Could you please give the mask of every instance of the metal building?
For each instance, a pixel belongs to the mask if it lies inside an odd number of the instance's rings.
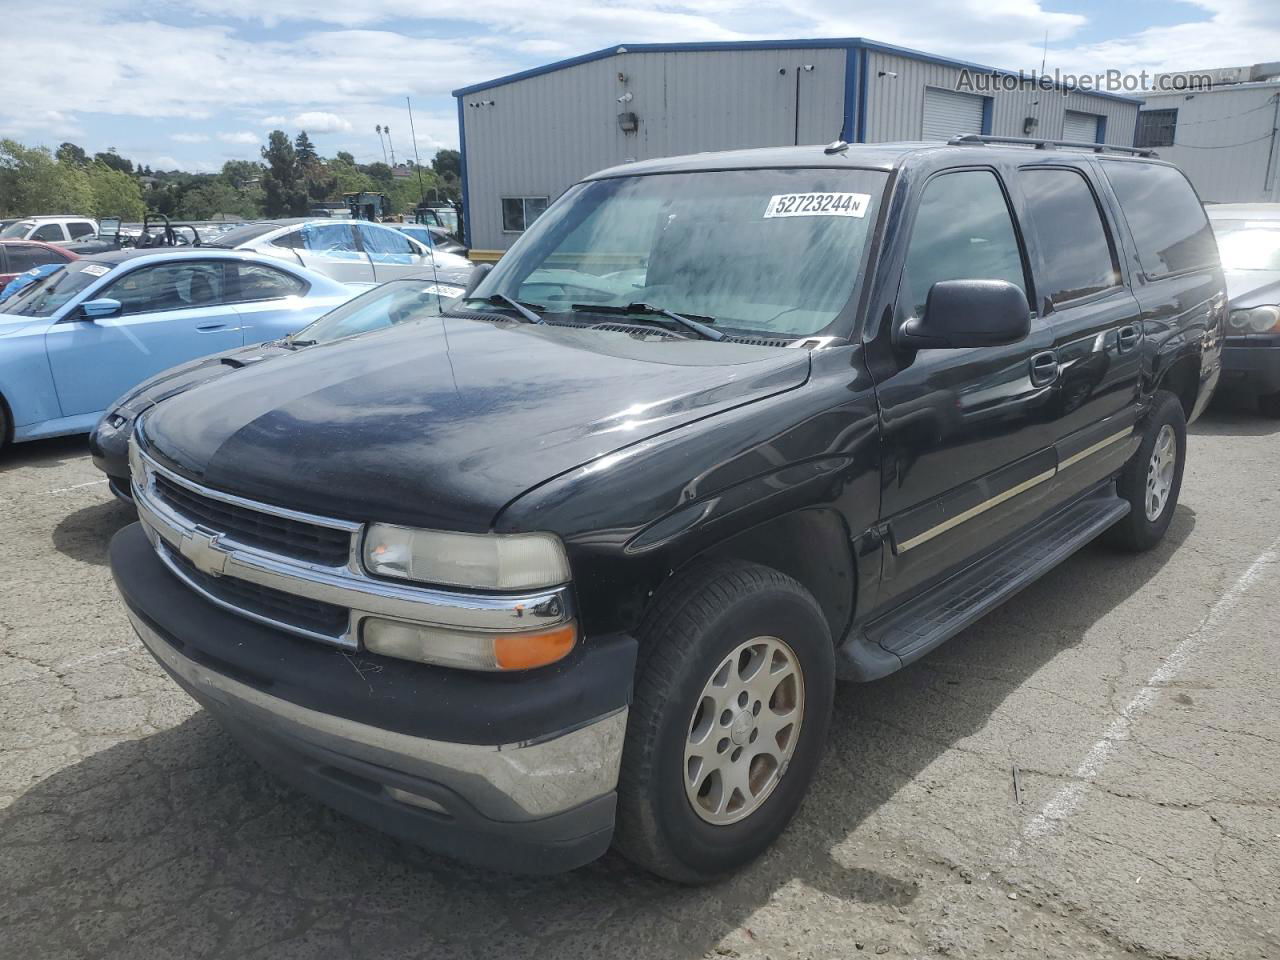
[[[1157,85],[1179,76],[1190,82],[1197,77],[1209,77],[1213,84],[1206,89],[1192,89],[1176,93],[1149,94],[1139,116],[1138,145],[1155,147],[1160,157],[1178,165],[1188,176],[1203,200],[1215,202],[1280,202],[1280,62],[1156,77]]]
[[[627,161],[705,151],[809,143],[945,139],[960,134],[1028,135],[1131,145],[1140,100],[1108,93],[1042,89],[1026,82],[982,83],[983,78],[1016,78],[1017,74],[857,38],[723,43],[647,44],[612,47],[457,90],[467,239],[479,256],[506,249],[551,200],[583,175]]]

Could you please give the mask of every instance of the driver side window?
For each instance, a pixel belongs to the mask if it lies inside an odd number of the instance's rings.
[[[118,300],[122,303],[122,315],[128,315],[194,308],[224,302],[223,265],[218,263],[184,261],[140,268],[127,274],[104,291],[101,296]]]
[[[930,288],[938,281],[961,279],[993,279],[1006,281],[1028,292],[1020,247],[1004,193],[994,173],[988,170],[967,170],[939,175],[927,183],[917,211],[908,248],[899,298],[899,313],[903,316],[923,316]]]

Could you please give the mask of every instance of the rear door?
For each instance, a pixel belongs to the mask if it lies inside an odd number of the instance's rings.
[[[118,316],[88,321],[74,311],[46,333],[46,346],[63,416],[99,412],[136,383],[175,364],[241,346],[240,316],[228,299],[224,260],[185,259],[144,266],[131,270],[91,297],[119,299],[123,308]]]
[[[1058,162],[1022,166],[1017,174],[1024,201],[1037,281],[1038,310],[1051,324],[1059,373],[1052,400],[1060,473],[1054,482],[1060,495],[1066,498],[1101,480],[1125,463],[1139,404],[1142,329],[1139,303],[1123,280],[1116,225],[1104,211],[1090,163],[1073,164]]]
[[[369,258],[359,246],[351,222],[336,222],[331,224],[307,224],[302,229],[304,248],[295,251],[305,266],[345,283],[374,283],[374,270]]]
[[[1014,345],[966,349],[926,349],[893,355],[890,375],[876,376],[885,456],[881,511],[890,535],[879,602],[892,605],[965,565],[1041,514],[1054,471],[1053,426],[1048,420],[1052,383],[1032,374],[1038,362],[1050,353],[1054,337],[1047,322],[1032,314],[1030,335]],[[1003,279],[1022,288],[1034,304],[1025,251],[1001,175],[985,167],[938,172],[923,185],[910,230],[896,307],[895,326],[923,311],[931,285],[951,279]]]
[[[229,280],[234,280],[232,298],[241,317],[242,340],[245,346],[279,338],[298,331],[318,316],[317,306],[304,300],[309,288],[307,281],[288,272],[266,264],[239,262],[229,266]]]
[[[355,224],[360,240],[373,265],[375,279],[378,283],[404,276],[421,273],[425,264],[428,268],[430,264],[407,235],[397,230],[365,222]]]

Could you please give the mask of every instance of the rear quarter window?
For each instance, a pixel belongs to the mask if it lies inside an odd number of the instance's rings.
[[[1218,261],[1217,247],[1207,218],[1198,198],[1183,174],[1174,167],[1138,161],[1104,161],[1102,167],[1115,192],[1136,245],[1138,258],[1147,277],[1154,278],[1215,265]]]
[[[1076,169],[1037,167],[1020,170],[1020,180],[1028,211],[1043,255],[1045,275],[1037,288],[1055,305],[1091,295],[1115,286],[1121,281],[1116,258],[1093,191],[1084,175]]]

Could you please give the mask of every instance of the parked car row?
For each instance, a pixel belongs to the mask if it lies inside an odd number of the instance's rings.
[[[269,222],[223,238],[235,252],[188,251],[185,265],[213,255],[226,285],[243,262],[303,274],[320,266],[356,283],[413,273],[343,304],[303,332],[265,347],[231,349],[157,376],[112,403],[92,442],[95,459],[139,513],[111,542],[111,567],[135,630],[155,659],[269,769],[350,816],[456,857],[506,869],[542,872],[583,865],[614,845],[643,867],[682,882],[706,882],[760,855],[788,825],[821,763],[836,678],[870,682],[915,661],[1098,536],[1133,551],[1159,543],[1177,510],[1188,425],[1218,384],[1227,335],[1256,321],[1231,315],[1215,237],[1193,190],[1177,169],[1149,158],[970,143],[798,147],[643,161],[595,174],[566,191],[494,267],[449,276],[456,300],[437,293],[449,261],[386,243],[360,221]],[[92,315],[111,288],[86,286],[67,317]]]

